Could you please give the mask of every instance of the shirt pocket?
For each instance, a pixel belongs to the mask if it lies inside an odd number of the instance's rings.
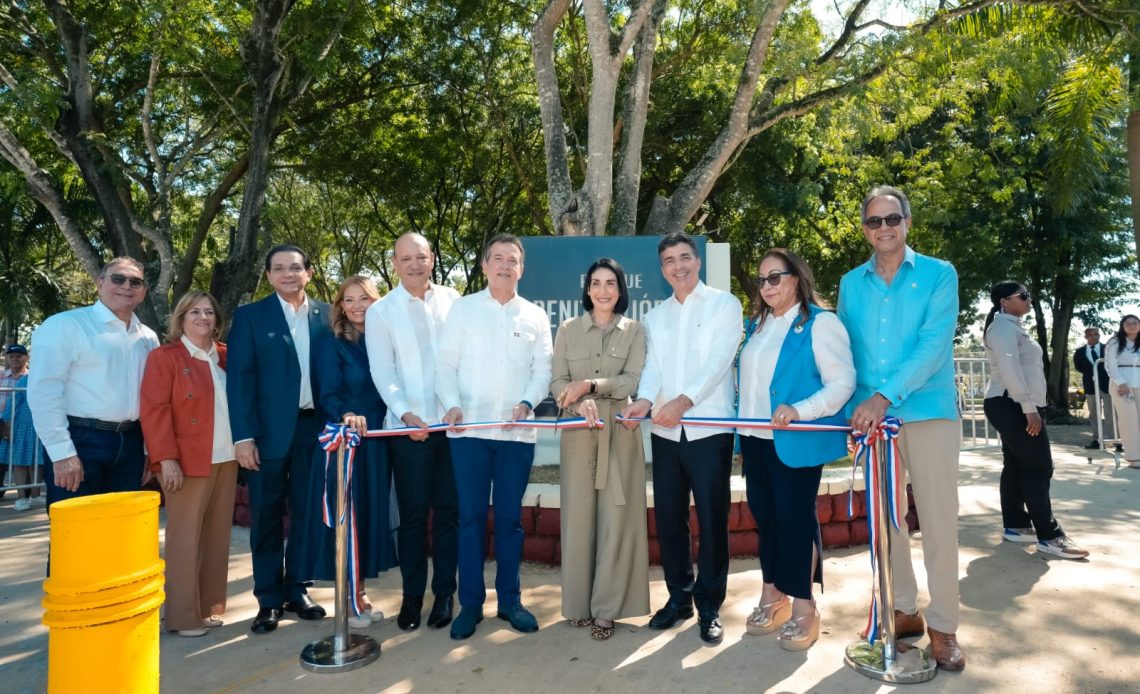
[[[529,365],[533,351],[536,336],[532,333],[516,327],[507,337],[507,356],[512,363],[523,365]]]
[[[627,341],[616,341],[606,347],[603,351],[602,369],[603,375],[608,377],[616,375],[622,372],[629,357],[631,347],[631,343]]]

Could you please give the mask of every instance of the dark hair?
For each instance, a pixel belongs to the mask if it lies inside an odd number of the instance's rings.
[[[499,243],[508,243],[517,247],[520,253],[520,263],[525,261],[525,250],[522,245],[520,240],[517,236],[507,233],[501,233],[494,236],[486,242],[483,250],[482,257],[483,262],[489,261],[492,246]]]
[[[801,313],[795,325],[803,325],[809,318],[809,306],[814,304],[823,308],[827,308],[825,303],[816,292],[814,275],[806,262],[795,253],[783,248],[771,248],[760,260],[761,265],[767,258],[777,258],[781,260],[793,277],[797,277],[797,287],[796,292],[800,307]],[[772,309],[763,299],[760,293],[760,289],[764,285],[762,280],[757,289],[757,293],[754,303],[754,309],[753,318],[757,321],[756,330],[760,328],[772,313]]]
[[[662,237],[658,245],[658,252],[659,256],[667,249],[683,243],[688,245],[692,250],[696,257],[699,253],[695,241],[688,235],[681,232],[673,232]]]
[[[905,193],[896,187],[884,185],[873,188],[864,199],[861,208],[861,221],[865,221],[867,208],[874,199],[881,197],[894,197],[899,201],[903,218],[911,218],[911,209],[909,201]]]
[[[589,294],[589,289],[593,273],[599,269],[608,269],[615,274],[619,289],[619,297],[614,307],[615,314],[623,314],[628,307],[629,301],[628,289],[624,272],[622,267],[615,259],[604,257],[593,262],[587,271],[583,285],[582,302],[586,311],[591,311],[595,308]]]
[[[286,252],[294,252],[300,254],[303,260],[304,269],[308,270],[311,269],[311,264],[308,256],[306,252],[298,246],[291,244],[280,244],[270,248],[265,257],[265,271],[269,272],[271,268],[271,263],[272,259],[276,254]]]
[[[1128,340],[1124,331],[1124,322],[1131,318],[1140,321],[1140,317],[1132,314],[1126,314],[1121,319],[1119,328],[1115,334],[1115,338],[1117,342],[1117,350],[1118,354],[1122,353],[1125,345]],[[1138,351],[1140,348],[1140,336],[1133,346],[1132,351]]]
[[[983,331],[983,343],[985,343],[985,336],[997,313],[1001,312],[1001,300],[1009,298],[1022,289],[1023,284],[1010,280],[1005,280],[991,286],[990,295],[992,306],[985,320]]]

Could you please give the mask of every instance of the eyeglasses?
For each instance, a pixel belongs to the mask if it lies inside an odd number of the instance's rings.
[[[138,277],[130,277],[120,274],[115,273],[108,276],[113,285],[120,286],[124,284],[129,284],[130,288],[135,288],[135,289],[146,286],[146,280]]]
[[[789,271],[776,271],[778,272],[773,272],[766,276],[761,275],[757,278],[761,285],[765,282],[772,286],[778,286],[781,282],[783,276],[794,274]]]
[[[885,221],[888,227],[897,227],[904,218],[902,214],[893,213],[884,217],[876,216],[869,217],[863,221],[864,226],[872,230],[878,230]]]

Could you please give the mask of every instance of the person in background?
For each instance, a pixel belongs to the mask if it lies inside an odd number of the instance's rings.
[[[410,426],[424,428],[442,421],[444,412],[435,393],[435,369],[439,337],[452,305],[460,297],[454,289],[431,282],[435,256],[427,240],[418,233],[407,233],[398,238],[393,249],[392,262],[400,281],[395,288],[368,309],[365,339],[373,382],[388,407],[387,428]],[[431,513],[432,592],[435,596],[426,625],[437,630],[452,622],[457,568],[457,495],[447,436],[444,431],[422,432],[391,438],[388,443],[400,518],[397,536],[403,594],[397,625],[403,631],[413,631],[420,625],[428,568],[428,518]]]
[[[32,499],[40,496],[39,484],[42,480],[40,447],[28,405],[26,391],[28,379],[28,351],[22,344],[12,344],[6,349],[7,371],[12,391],[0,394],[0,401],[6,401],[0,408],[0,430],[4,433],[0,444],[0,485],[10,462],[11,486],[18,487],[29,485],[37,485],[16,491],[15,511],[31,510]]]
[[[463,422],[527,420],[533,417],[533,407],[546,396],[550,382],[552,346],[549,321],[544,311],[518,294],[518,282],[524,271],[524,250],[517,236],[502,233],[489,239],[481,257],[488,288],[455,301],[440,338],[436,376],[437,395],[446,411],[444,421],[452,427],[448,433],[459,505],[458,584],[461,611],[451,624],[450,637],[459,641],[471,637],[483,618],[485,546],[488,521],[488,500],[493,496],[498,617],[523,634],[538,631],[537,619],[522,604],[519,572],[524,536],[521,520],[521,506],[534,458],[536,435],[534,428],[510,426],[492,429],[464,430]]]
[[[1103,419],[1103,433],[1108,440],[1116,438],[1108,375],[1104,363],[1097,364],[1098,360],[1105,357],[1104,345],[1100,343],[1100,331],[1095,327],[1087,327],[1084,332],[1086,344],[1074,350],[1073,359],[1075,368],[1082,374],[1082,383],[1089,412],[1089,421],[1093,439],[1084,447],[1088,449],[1096,449],[1100,447],[1098,423]],[[1099,399],[1096,388],[1099,384]],[[1097,377],[1094,382],[1094,369]]]
[[[1021,283],[1006,281],[993,285],[990,292],[992,305],[983,327],[983,342],[992,377],[984,401],[984,413],[1001,435],[1003,467],[1000,483],[1000,497],[1004,529],[1003,540],[1015,542],[1036,542],[1038,550],[1068,559],[1082,559],[1090,553],[1078,547],[1063,531],[1052,513],[1049,491],[1054,468],[1044,416],[1046,390],[1041,347],[1027,333],[1020,319],[1031,310],[1030,294]]]
[[[641,430],[618,426],[614,417],[637,390],[646,357],[645,335],[640,324],[622,315],[629,303],[625,274],[615,259],[603,258],[594,262],[585,273],[582,301],[586,314],[562,323],[555,339],[551,387],[560,408],[587,419],[588,423],[604,422],[604,427],[563,431],[560,435],[562,613],[574,627],[591,626],[592,639],[605,640],[613,636],[616,619],[649,613],[648,552],[645,481],[645,460]]]
[[[317,406],[332,420],[347,424],[363,436],[371,425],[379,429],[388,411],[371,378],[368,355],[365,344],[367,310],[380,296],[371,279],[355,274],[344,280],[332,303],[331,332],[322,333],[314,346],[314,361],[319,385]],[[358,599],[363,605],[362,615],[349,614],[349,626],[364,628],[383,619],[383,613],[372,606],[364,592],[364,581],[397,565],[392,498],[392,488],[386,441],[362,438],[355,452],[351,483],[358,565]],[[321,521],[319,513],[313,512],[312,529],[313,565],[302,579],[334,580],[336,571],[336,532]],[[314,510],[326,502],[332,514],[336,514],[337,473],[335,464],[326,466],[326,452],[318,446],[313,456]],[[321,492],[327,492],[328,498],[322,499]]]
[[[219,616],[225,613],[230,541],[238,465],[235,459],[225,391],[227,346],[217,341],[221,319],[219,306],[213,296],[203,291],[189,291],[179,300],[171,317],[166,344],[149,353],[141,387],[141,421],[152,469],[159,478],[164,494],[167,521],[165,539],[166,582],[165,627],[183,637],[204,636],[208,628],[222,626]]]
[[[260,608],[251,625],[251,632],[261,634],[275,630],[284,612],[293,612],[302,620],[322,620],[326,611],[307,595],[307,585],[296,577],[307,570],[311,550],[307,545],[313,523],[321,522],[312,513],[312,457],[323,423],[315,407],[316,384],[311,348],[328,329],[329,305],[309,297],[304,289],[314,273],[307,255],[297,246],[285,244],[270,248],[265,259],[265,275],[274,292],[260,301],[237,308],[228,337],[229,353],[227,393],[236,457],[246,476],[251,515],[250,539],[253,568],[253,591]],[[285,513],[289,514],[291,528],[307,529],[292,533],[286,545],[284,530]]]
[[[98,298],[95,304],[52,315],[33,333],[32,350],[37,356],[36,365],[29,373],[27,394],[34,424],[51,464],[44,463],[47,506],[65,499],[102,493],[137,490],[153,477],[146,463],[140,422],[140,388],[147,355],[160,344],[154,331],[139,320],[134,311],[146,296],[147,284],[141,263],[129,257],[119,257],[108,261],[95,281]]]
[[[755,314],[745,327],[745,342],[739,357],[739,415],[746,419],[769,419],[776,428],[795,422],[847,425],[843,410],[854,391],[856,376],[847,332],[834,313],[826,311],[815,291],[814,276],[804,260],[787,249],[774,248],[761,259]],[[748,503],[759,530],[759,554],[764,583],[759,604],[745,622],[748,633],[766,634],[778,631],[779,644],[786,650],[807,650],[820,636],[820,618],[813,592],[813,583],[822,583],[822,541],[815,508],[823,464],[846,456],[847,432],[795,432],[741,428],[739,432]]]
[[[1105,346],[1105,368],[1110,380],[1109,391],[1117,413],[1119,432],[1126,460],[1131,468],[1140,468],[1140,404],[1136,396],[1136,389],[1140,388],[1140,325],[1140,317],[1129,314],[1123,317],[1118,330]]]

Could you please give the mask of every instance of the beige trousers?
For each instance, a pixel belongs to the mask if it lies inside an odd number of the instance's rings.
[[[230,541],[236,484],[237,461],[212,465],[209,477],[185,477],[181,490],[165,496],[167,521],[165,546],[166,578],[165,628],[171,631],[201,628],[203,619],[225,613]]]
[[[1132,461],[1140,460],[1140,399],[1137,395],[1137,390],[1133,390],[1133,399],[1129,401],[1117,393],[1118,384],[1114,381],[1110,385],[1110,391],[1113,404],[1115,408],[1119,424],[1119,434],[1124,451],[1125,460]]]
[[[959,621],[958,512],[958,462],[961,439],[961,425],[959,420],[938,419],[904,423],[898,440],[905,471],[912,487],[919,519],[930,602],[925,614],[927,623],[931,628],[946,633],[956,633]],[[895,609],[911,614],[916,613],[918,586],[911,559],[909,534],[904,531],[892,531],[892,560]]]

